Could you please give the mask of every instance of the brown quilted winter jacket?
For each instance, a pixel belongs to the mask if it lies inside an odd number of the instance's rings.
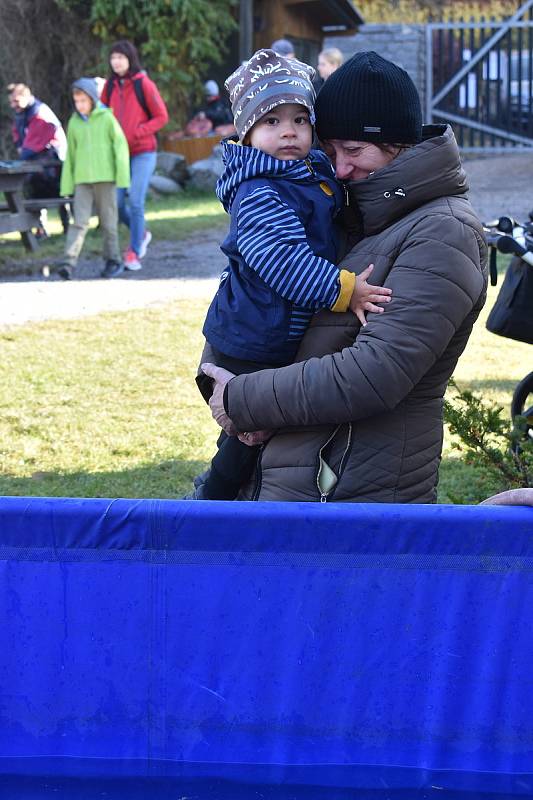
[[[383,170],[347,186],[352,203],[360,208],[364,235],[343,260],[342,267],[359,273],[371,262],[375,266],[371,281],[392,288],[392,301],[382,314],[369,314],[367,327],[360,329],[354,315],[323,311],[315,316],[301,346],[297,364],[236,377],[227,386],[227,411],[240,430],[279,429],[262,451],[255,480],[243,491],[242,499],[301,501],[435,503],[442,438],[442,399],[448,382],[486,297],[486,246],[481,226],[466,196],[467,185],[452,130],[446,126],[426,126],[425,141],[403,152]]]

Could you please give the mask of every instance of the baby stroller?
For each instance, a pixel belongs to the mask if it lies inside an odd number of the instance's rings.
[[[527,222],[521,224],[509,216],[502,216],[498,220],[484,224],[484,229],[490,250],[490,276],[492,286],[497,284],[497,252],[513,255],[507,270],[500,292],[487,320],[487,329],[496,334],[533,345],[533,210]],[[518,415],[524,416],[528,421],[526,435],[533,438],[533,370],[519,382],[514,392],[511,405],[511,414],[513,419]]]

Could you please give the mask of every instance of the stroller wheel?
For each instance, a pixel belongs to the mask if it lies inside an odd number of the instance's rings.
[[[533,372],[530,372],[517,386],[513,394],[511,409],[511,416],[513,420],[518,416],[524,416],[527,422],[524,434],[525,439],[528,437],[533,438]]]

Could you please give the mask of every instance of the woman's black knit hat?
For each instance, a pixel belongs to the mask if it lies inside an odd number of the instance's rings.
[[[324,83],[318,94],[315,106],[317,134],[320,140],[335,139],[381,143],[412,144],[422,140],[422,115],[420,101],[416,87],[406,71],[372,51],[357,53],[334,72]]]

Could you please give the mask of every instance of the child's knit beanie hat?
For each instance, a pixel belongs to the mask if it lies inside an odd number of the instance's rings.
[[[266,49],[258,51],[226,79],[225,86],[229,93],[235,125],[240,141],[244,139],[245,135],[258,120],[277,106],[287,103],[303,105],[310,112],[311,122],[314,125],[314,107],[315,93],[312,83],[315,71],[312,67],[295,59],[289,59],[276,54],[273,50]]]
[[[405,70],[372,51],[357,53],[328,77],[319,92],[315,106],[317,119],[316,128],[317,136],[322,140],[333,139],[395,144],[412,144],[422,140],[422,114],[419,96],[413,81]]]
[[[76,90],[81,91],[88,95],[93,102],[93,105],[97,105],[99,99],[97,83],[94,78],[83,77],[75,81],[72,85],[72,91]]]

